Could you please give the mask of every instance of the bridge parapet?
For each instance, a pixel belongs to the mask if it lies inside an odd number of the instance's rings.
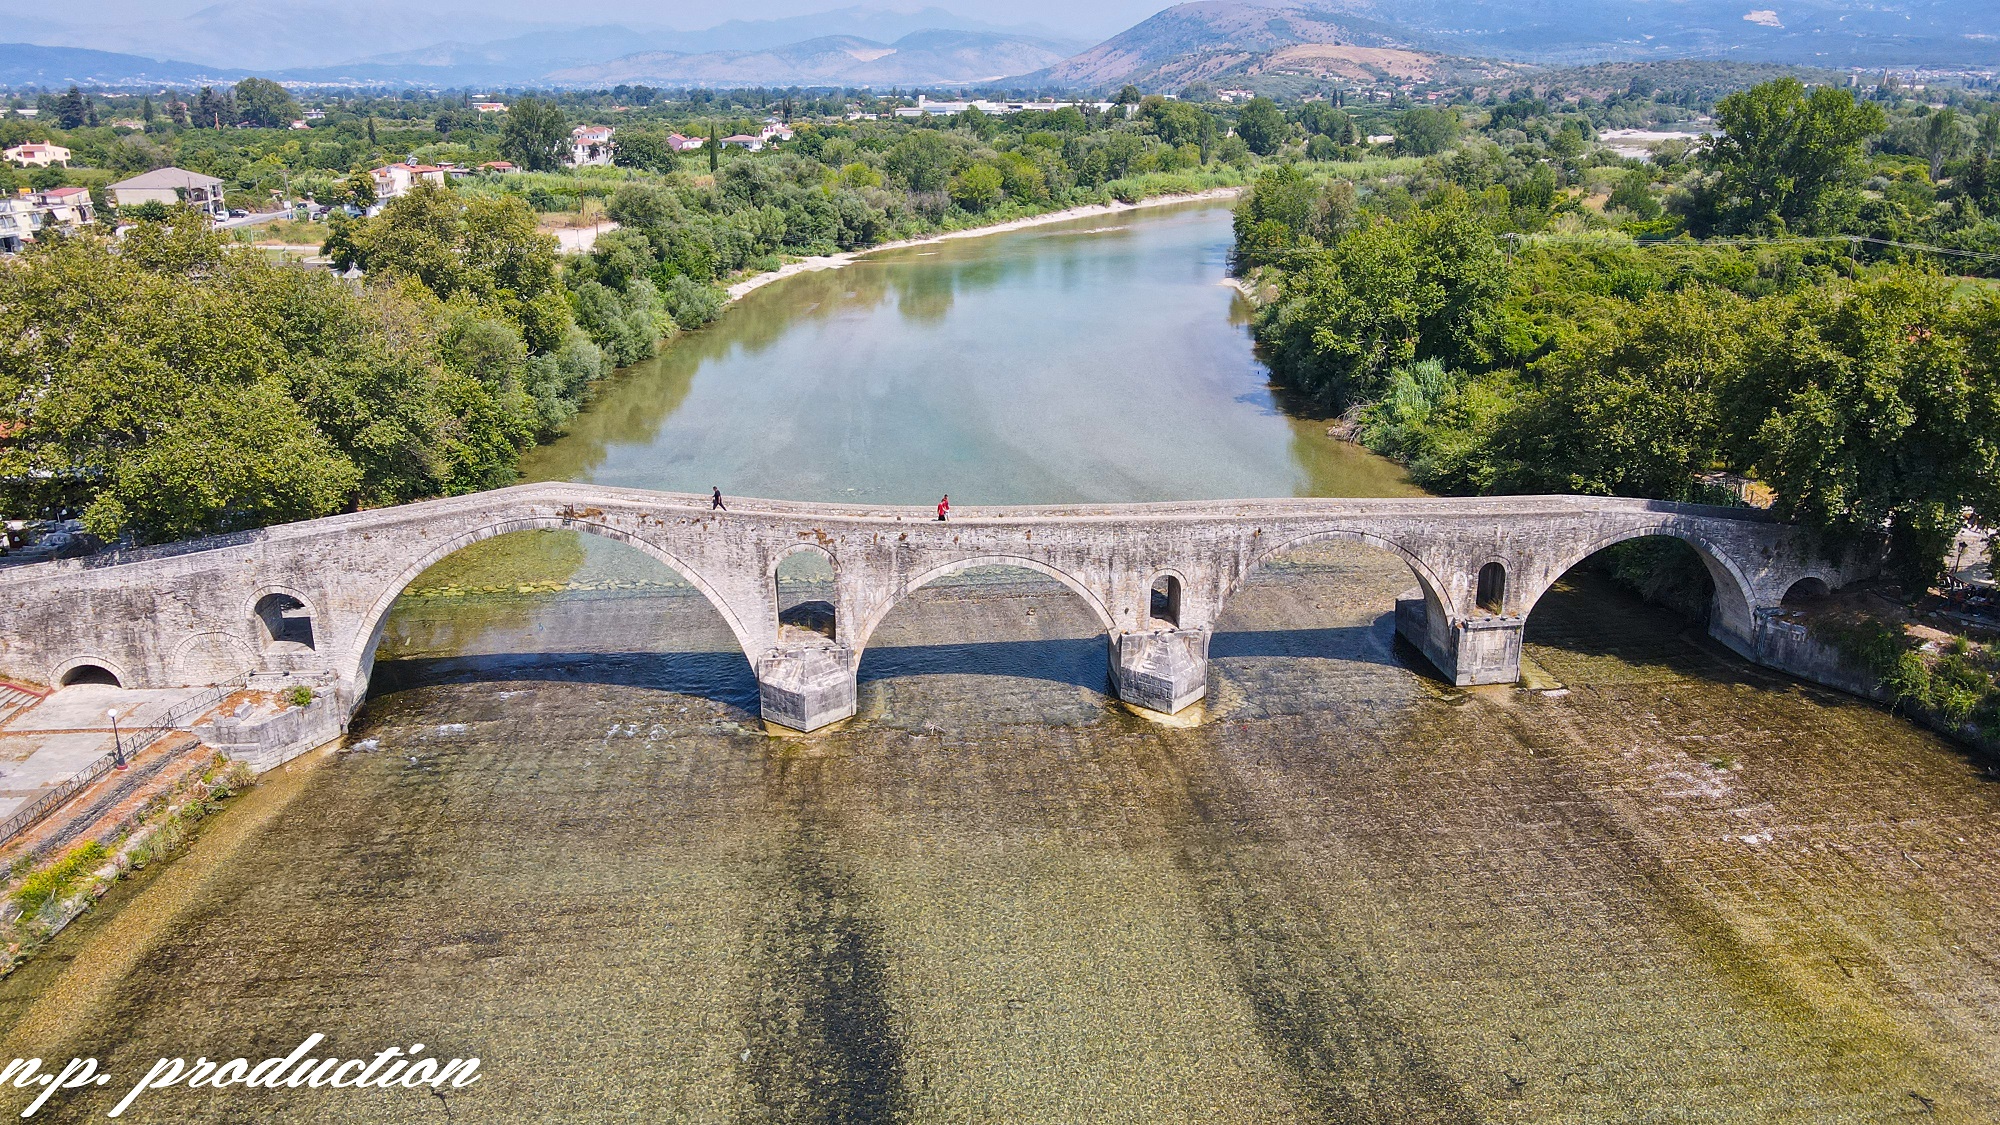
[[[1114,690],[1138,706],[1178,711],[1205,692],[1207,642],[1237,590],[1265,560],[1327,539],[1357,541],[1394,553],[1408,564],[1420,587],[1422,612],[1398,605],[1398,626],[1454,683],[1510,682],[1518,677],[1520,630],[1536,600],[1568,568],[1602,546],[1640,535],[1667,534],[1693,544],[1716,580],[1715,635],[1755,659],[1757,610],[1777,605],[1791,584],[1809,576],[1837,588],[1857,571],[1817,558],[1800,532],[1756,513],[1643,501],[1582,497],[1311,499],[963,509],[941,524],[925,510],[734,500],[728,512],[711,512],[706,497],[568,484],[537,484],[293,524],[187,544],[0,570],[0,673],[49,684],[94,666],[132,687],[210,683],[250,671],[325,672],[353,708],[364,698],[383,624],[396,597],[431,564],[482,539],[526,529],[568,529],[604,536],[643,551],[694,584],[728,624],[760,681],[765,716],[807,730],[854,713],[854,673],[876,627],[906,596],[942,577],[978,566],[1021,566],[1058,579],[1088,605],[1106,631]],[[780,627],[776,578],[781,562],[804,547],[824,555],[833,569],[834,635],[802,642]]]

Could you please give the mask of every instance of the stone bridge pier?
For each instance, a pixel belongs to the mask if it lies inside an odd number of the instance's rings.
[[[427,567],[483,538],[551,527],[602,536],[641,550],[694,585],[728,624],[758,680],[763,718],[795,730],[812,731],[855,714],[857,670],[875,629],[898,604],[929,583],[968,569],[1003,565],[1039,572],[1060,582],[1088,606],[1106,633],[1109,681],[1120,699],[1149,710],[1176,713],[1206,695],[1209,641],[1231,598],[1265,560],[1329,539],[1356,542],[1396,555],[1410,568],[1416,589],[1394,606],[1397,631],[1456,685],[1517,681],[1523,627],[1536,601],[1565,571],[1604,546],[1656,534],[1688,542],[1715,580],[1711,633],[1755,661],[1770,643],[1766,622],[1791,587],[1805,580],[1836,588],[1868,567],[1824,560],[1801,533],[1758,512],[1596,497],[1312,499],[962,509],[946,524],[922,509],[850,507],[741,499],[714,513],[704,497],[569,484],[537,484],[298,523],[206,540],[0,570],[0,674],[56,686],[85,676],[135,687],[207,685],[258,672],[318,677],[350,712],[364,701],[384,623],[395,600]],[[803,553],[830,577],[830,601],[810,628],[782,620],[780,568]]]

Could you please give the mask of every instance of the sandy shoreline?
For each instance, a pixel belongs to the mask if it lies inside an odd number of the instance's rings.
[[[807,258],[786,264],[778,269],[740,281],[728,288],[727,295],[732,303],[769,284],[798,274],[840,268],[866,255],[898,249],[935,244],[957,239],[987,236],[1077,219],[1114,215],[1151,207],[1236,197],[1247,189],[1238,186],[1211,189],[1197,193],[1153,196],[1131,204],[1119,202],[1078,207],[986,226],[943,233],[922,238],[890,242],[860,250]]]

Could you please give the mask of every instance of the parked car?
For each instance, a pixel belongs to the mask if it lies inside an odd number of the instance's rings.
[[[230,218],[244,218],[249,216],[247,210],[239,208],[231,208],[228,213]]]

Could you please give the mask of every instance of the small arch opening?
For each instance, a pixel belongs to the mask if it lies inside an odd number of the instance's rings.
[[[271,593],[260,598],[253,611],[265,630],[267,644],[295,644],[310,649],[314,647],[314,631],[310,610],[297,598],[283,593]]]
[[[1793,607],[1812,603],[1831,596],[1831,590],[1827,583],[1820,578],[1808,576],[1794,583],[1788,588],[1782,599],[1782,604],[1788,607]]]
[[[1484,613],[1501,614],[1506,592],[1506,569],[1500,562],[1489,562],[1482,567],[1477,578],[1476,604]]]
[[[122,687],[119,678],[107,668],[93,664],[80,664],[64,673],[61,679],[61,686],[96,685]]]
[[[780,562],[775,577],[779,632],[781,640],[837,639],[837,587],[832,558],[817,548],[797,549]]]
[[[1149,612],[1154,624],[1178,628],[1180,623],[1181,611],[1182,584],[1179,578],[1170,574],[1163,574],[1156,578],[1150,590]]]

